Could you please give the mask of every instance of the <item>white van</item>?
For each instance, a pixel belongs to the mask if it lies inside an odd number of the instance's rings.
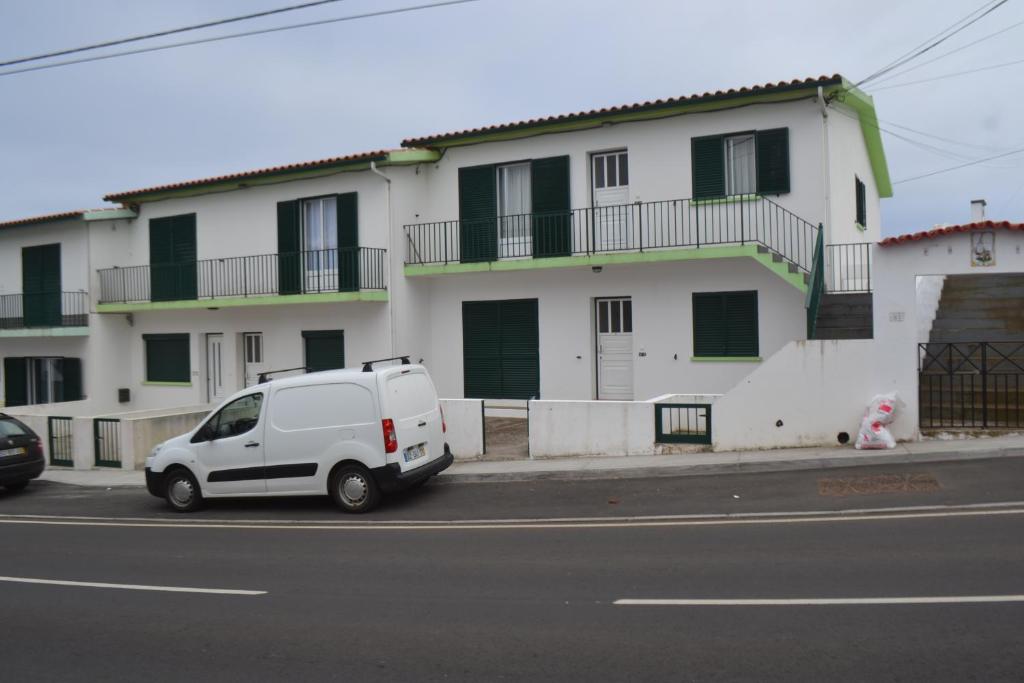
[[[454,459],[445,440],[446,426],[433,383],[424,367],[405,363],[375,370],[370,362],[360,369],[323,371],[265,382],[232,395],[191,432],[159,444],[146,460],[146,480],[149,493],[166,499],[171,508],[183,512],[196,510],[205,498],[256,496],[327,495],[348,512],[366,512],[375,506],[383,493],[414,487],[450,466]]]

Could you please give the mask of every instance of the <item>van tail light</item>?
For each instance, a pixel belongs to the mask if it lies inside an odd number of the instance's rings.
[[[397,437],[393,420],[387,418],[382,420],[382,424],[385,450],[386,453],[393,453],[397,451],[398,447]]]
[[[447,431],[445,418],[443,410],[443,407],[439,407],[442,424],[442,432],[445,433]]]

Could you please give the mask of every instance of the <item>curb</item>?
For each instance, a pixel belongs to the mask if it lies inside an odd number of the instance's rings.
[[[876,451],[846,455],[815,458],[769,460],[742,460],[731,462],[662,465],[641,467],[619,466],[615,458],[608,458],[600,464],[612,461],[617,466],[607,467],[582,467],[571,469],[545,469],[534,471],[475,473],[442,472],[433,479],[434,484],[494,483],[540,481],[578,481],[636,479],[667,477],[824,470],[867,466],[916,464],[1024,457],[1024,445],[985,450],[912,453],[905,450],[894,452]],[[64,480],[63,476],[49,478],[46,470],[40,479],[49,483],[86,488],[108,489],[145,488],[144,482],[111,482],[99,483]],[[59,475],[70,474],[74,470],[52,470]],[[546,464],[555,461],[534,461]]]
[[[483,473],[442,473],[436,476],[435,482],[444,484],[469,483],[490,483],[540,481],[609,480],[710,475],[834,469],[865,466],[913,464],[994,459],[1016,457],[1024,457],[1024,447],[1010,447],[983,451],[926,453],[878,454],[801,459],[797,460],[760,461],[645,467],[635,467]]]

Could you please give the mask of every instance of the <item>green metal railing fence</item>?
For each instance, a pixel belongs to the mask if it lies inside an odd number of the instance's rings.
[[[121,467],[120,419],[114,418],[94,418],[93,422],[94,442],[94,461],[96,466],[109,467]]]
[[[816,330],[817,318],[822,296],[824,291],[824,233],[823,228],[819,223],[813,254],[813,261],[805,301],[807,319],[806,323],[807,339],[814,339]]]
[[[712,406],[708,404],[658,403],[654,405],[655,415],[655,443],[682,443],[711,445],[712,441]]]
[[[47,420],[47,425],[50,465],[59,466],[73,466],[73,433],[72,429],[73,417],[49,416]]]

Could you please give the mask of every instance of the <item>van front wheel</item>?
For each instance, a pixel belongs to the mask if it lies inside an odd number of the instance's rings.
[[[165,498],[170,507],[177,512],[192,512],[200,508],[203,502],[201,491],[194,477],[187,471],[183,469],[175,469],[166,476],[165,483]]]
[[[332,473],[329,485],[329,493],[336,504],[345,511],[353,513],[361,513],[368,512],[376,506],[380,498],[379,488],[370,472],[361,466],[352,464],[340,467]]]

